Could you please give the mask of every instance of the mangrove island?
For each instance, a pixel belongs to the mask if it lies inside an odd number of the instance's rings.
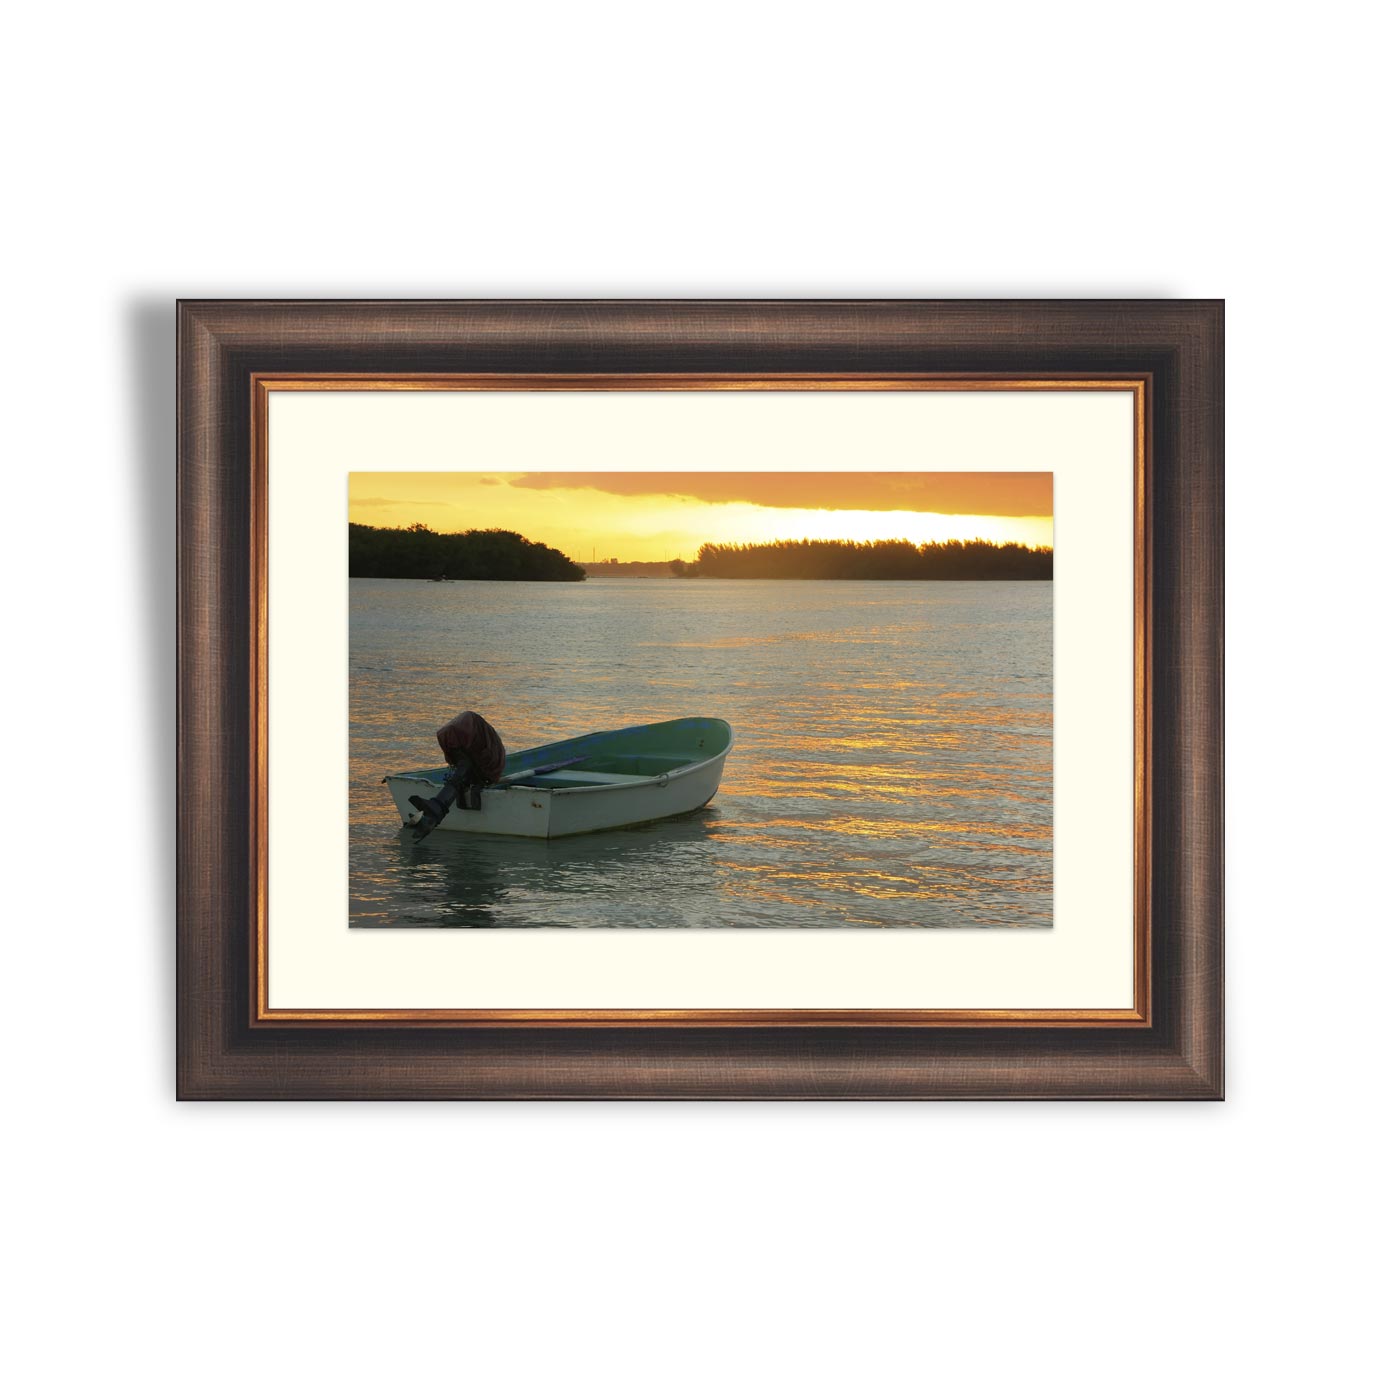
[[[954,580],[968,581],[1047,580],[1053,578],[1053,548],[1015,543],[999,544],[980,539],[914,545],[906,539],[869,542],[801,539],[749,545],[702,545],[694,564],[672,571],[687,577],[743,579]]]
[[[397,529],[350,523],[349,528],[349,573],[350,577],[413,579],[582,581],[587,572],[557,550],[504,529],[476,529],[442,535],[420,523]]]

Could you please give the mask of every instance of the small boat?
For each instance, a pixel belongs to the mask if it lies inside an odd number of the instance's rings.
[[[479,810],[452,805],[436,829],[469,833],[553,838],[632,826],[701,809],[715,796],[733,740],[730,724],[717,718],[690,717],[590,734],[508,754],[502,781],[481,789]],[[406,827],[417,825],[421,815],[412,798],[429,799],[443,787],[452,770],[441,766],[388,775],[384,780]]]

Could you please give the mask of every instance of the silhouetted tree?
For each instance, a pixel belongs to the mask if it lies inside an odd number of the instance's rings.
[[[587,577],[584,569],[553,548],[527,540],[515,532],[495,529],[467,531],[443,535],[418,522],[406,528],[384,528],[351,523],[349,527],[349,573],[351,577],[558,581],[578,581]]]
[[[801,539],[748,545],[702,545],[695,566],[699,575],[712,578],[989,580],[1047,579],[1053,578],[1053,549],[1047,546],[1033,547],[1017,543],[997,544],[981,539],[952,541],[916,546],[904,539],[869,542]]]

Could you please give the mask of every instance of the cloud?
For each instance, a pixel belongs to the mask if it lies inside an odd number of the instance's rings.
[[[401,506],[424,506],[447,507],[449,503],[435,500],[405,500],[393,498],[377,497],[369,497],[359,498],[351,497],[349,503],[351,507],[374,509]]]
[[[880,472],[747,473],[745,472],[544,472],[511,477],[510,485],[533,490],[592,490],[618,496],[666,496],[712,503],[746,503],[767,507],[839,510],[897,510],[954,515],[1047,516],[1053,515],[1053,474],[1048,472],[942,472],[938,473]]]

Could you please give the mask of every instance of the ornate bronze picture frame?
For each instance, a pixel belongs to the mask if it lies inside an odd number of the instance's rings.
[[[180,305],[179,1093],[186,1098],[1217,1098],[1223,1094],[1223,305],[1218,302],[187,302]],[[271,391],[816,391],[893,393],[943,388],[1127,390],[1134,399],[1134,629],[1133,1006],[1120,1009],[619,1010],[274,1008],[268,1000],[267,405]]]

